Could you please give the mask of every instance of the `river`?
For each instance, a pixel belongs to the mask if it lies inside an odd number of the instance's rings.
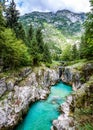
[[[22,122],[22,123],[19,124],[15,130],[50,130],[52,123],[53,120],[58,118],[57,117],[60,115],[59,108],[60,104],[61,104],[66,100],[66,96],[68,96],[72,91],[72,87],[62,83],[63,82],[59,82],[59,83],[51,87],[51,92],[47,99],[42,101],[37,101],[39,102],[34,103],[31,105],[29,110],[26,116]]]

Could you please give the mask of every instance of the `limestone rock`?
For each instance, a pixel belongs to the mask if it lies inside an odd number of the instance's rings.
[[[70,105],[72,101],[72,96],[70,96],[66,99],[68,100],[61,105],[61,109],[63,113],[64,114],[61,114],[58,118],[58,119],[53,121],[53,128],[52,126],[51,130],[75,130],[74,121],[73,117],[69,117],[70,109]]]
[[[0,97],[4,94],[7,89],[6,86],[5,78],[1,78],[3,79],[0,79]]]
[[[0,80],[0,87],[3,88],[5,89],[1,91],[0,91],[2,95],[6,91],[7,91],[6,95],[4,95],[2,96],[2,100],[0,102],[0,130],[7,130],[7,128],[13,129],[15,125],[17,125],[20,120],[21,120],[23,115],[26,114],[29,108],[29,104],[30,104],[38,100],[44,100],[50,92],[50,88],[49,86],[56,83],[58,80],[58,72],[57,74],[56,70],[52,70],[47,68],[43,70],[41,69],[39,69],[38,72],[28,72],[30,71],[26,69],[24,73],[21,73],[20,77],[24,76],[28,73],[30,74],[26,77],[21,79],[23,80],[20,82],[20,86],[19,84],[15,85],[15,83],[16,81],[13,82],[12,80],[8,79],[8,81],[6,85],[5,79]]]
[[[14,89],[14,85],[13,81],[9,80],[11,81],[8,81],[7,85],[7,89],[10,91]]]

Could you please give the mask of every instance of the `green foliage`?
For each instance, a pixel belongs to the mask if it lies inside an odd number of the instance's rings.
[[[10,3],[9,7],[6,9],[6,16],[7,22],[7,26],[14,29],[17,25],[18,23],[19,16],[19,12],[20,11],[16,10],[16,5],[14,1],[15,0],[12,0]]]
[[[39,27],[36,32],[36,38],[39,50],[38,49],[39,53],[43,53],[44,51],[44,43],[41,30]]]
[[[13,29],[15,33],[17,38],[22,40],[26,43],[24,44],[27,44],[27,40],[26,36],[25,31],[21,22],[18,21],[19,17],[19,12],[16,8],[16,4],[15,4],[14,0],[12,0],[10,3],[9,7],[6,9],[6,13],[7,27]]]
[[[32,60],[33,65],[37,65],[41,62],[46,62],[44,63],[48,62],[46,63],[51,63],[51,57],[49,49],[47,45],[48,44],[44,44],[43,39],[42,33],[40,27],[38,30],[37,28],[36,35],[33,35],[31,39],[30,38],[28,39],[30,40],[29,49],[29,53],[31,54]],[[29,37],[30,37],[32,34],[30,35],[29,33]],[[33,27],[29,28],[31,29]],[[31,30],[28,31],[30,32]]]
[[[72,47],[72,60],[75,60],[79,59],[79,52],[75,43]]]
[[[85,58],[90,59],[88,58],[93,58],[93,19],[92,21],[93,17],[93,1],[91,0],[90,0],[91,6],[91,12],[87,14],[87,18],[84,24],[85,30],[85,31],[81,39],[80,50],[80,54],[81,58]]]
[[[81,32],[82,25],[81,21],[83,22],[85,18],[85,14],[84,13],[78,14],[71,12],[67,10],[59,10],[61,11],[57,11],[55,14],[50,12],[51,13],[47,12],[49,13],[35,12],[33,12],[20,17],[20,21],[22,21],[22,22],[26,27],[26,29],[28,24],[33,24],[35,28],[36,27],[40,27],[43,28],[44,24],[45,23],[49,24],[49,23],[55,27],[58,29],[56,30],[60,30],[62,34],[64,34],[66,36],[70,35],[70,36],[74,35],[79,32]],[[75,17],[75,19],[77,18],[76,22],[73,22],[73,18],[72,20],[69,16]],[[77,19],[79,18],[80,20]]]
[[[34,31],[32,25],[30,25],[28,32],[28,39],[29,41],[32,40],[34,33],[33,35]]]
[[[2,9],[0,9],[0,34],[3,30],[4,32],[5,26],[5,20],[2,14]]]
[[[79,126],[78,125],[78,129],[81,130],[93,130],[93,125],[92,124],[87,122],[88,123],[83,124],[85,125]]]
[[[51,55],[48,47],[46,43],[44,46],[43,61],[48,63],[52,63],[51,59]]]
[[[22,65],[28,65],[30,61],[30,57],[27,51],[27,48],[21,40],[17,40],[14,33],[10,30],[12,29],[6,29],[4,33],[6,37],[6,40],[3,44],[3,48],[1,50],[2,54],[1,54],[4,64],[5,69],[7,67],[15,68]]]
[[[20,23],[18,23],[18,25],[14,27],[15,33],[17,38],[23,40],[25,43],[26,41],[26,36],[25,31],[22,24]]]
[[[66,46],[66,47],[62,53],[62,60],[65,61],[70,61],[71,59],[71,45],[70,45]]]
[[[5,41],[5,37],[4,33],[5,27],[5,22],[4,18],[2,14],[2,10],[0,8],[0,57],[1,59],[2,48],[4,48],[4,46],[3,46]]]
[[[79,52],[77,48],[76,44],[72,45],[74,46],[68,45],[66,47],[62,53],[62,58],[61,56],[62,60],[67,61],[74,61],[78,59],[79,59]]]
[[[31,55],[32,59],[31,58],[33,65],[35,65],[39,64],[40,60],[40,59],[42,56],[42,54],[38,53],[39,48],[37,42],[36,38],[34,36],[32,40],[32,42],[31,40],[29,51]]]
[[[16,11],[16,5],[14,1],[15,0],[12,0],[12,1],[7,9],[6,16],[6,23],[7,25],[5,27],[5,22],[4,18],[2,14],[2,12],[0,9],[0,58],[3,62],[3,67],[6,68],[15,68],[20,66],[31,65],[29,64],[37,65],[41,63],[39,62],[50,63],[51,63],[51,58],[48,46],[45,43],[44,45],[43,39],[42,32],[40,28],[37,29],[36,34],[32,33],[34,32],[34,29],[33,29],[31,24],[30,27],[28,31],[28,36],[26,36],[23,26],[19,21],[18,23],[19,13],[17,9]]]

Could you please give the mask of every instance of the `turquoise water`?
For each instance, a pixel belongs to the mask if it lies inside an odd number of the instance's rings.
[[[52,121],[58,117],[60,113],[59,113],[58,109],[60,104],[64,102],[65,101],[65,97],[69,95],[72,91],[72,88],[71,87],[66,85],[61,82],[55,85],[56,86],[51,87],[51,93],[47,99],[48,100],[39,101],[35,103],[32,105],[31,106],[27,115],[21,124],[19,124],[19,126],[15,129],[18,130],[50,130],[51,124],[52,126]]]

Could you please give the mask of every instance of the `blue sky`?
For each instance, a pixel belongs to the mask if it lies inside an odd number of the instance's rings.
[[[39,11],[50,12],[48,11],[56,12],[58,10],[66,9],[76,12],[88,12],[90,9],[90,5],[89,0],[15,0],[15,1],[17,5],[17,8],[20,12],[22,16],[23,14],[28,13],[34,11]]]

